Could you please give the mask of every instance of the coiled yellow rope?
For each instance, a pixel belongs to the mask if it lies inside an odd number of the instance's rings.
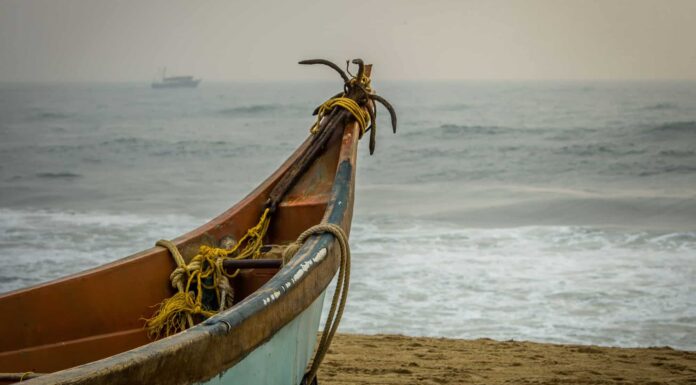
[[[320,106],[317,115],[317,119],[310,129],[310,133],[315,134],[318,132],[320,123],[324,116],[336,106],[343,108],[350,112],[356,120],[361,129],[361,137],[365,132],[371,123],[369,113],[354,100],[344,96],[340,96],[329,99]],[[359,84],[366,93],[372,93],[372,90],[370,86],[370,78],[364,75],[361,79],[354,77],[349,80],[348,84],[353,85]]]
[[[310,129],[311,134],[316,134],[319,128],[319,124],[327,112],[331,111],[336,106],[343,108],[350,112],[355,118],[361,129],[361,135],[364,134],[370,121],[370,115],[353,100],[345,97],[335,97],[337,98],[332,98],[323,103],[319,108],[316,121]]]
[[[178,290],[176,294],[162,302],[152,318],[147,319],[146,328],[151,338],[174,334],[194,325],[196,321],[206,319],[232,305],[233,299],[233,292],[228,279],[234,277],[239,273],[239,269],[229,275],[223,267],[224,260],[255,259],[259,257],[263,243],[263,239],[270,223],[270,209],[265,209],[257,225],[249,229],[245,235],[229,250],[204,245],[200,246],[198,254],[192,258],[190,262],[186,264],[178,249],[170,240],[160,240],[156,244],[169,250],[177,266],[170,276],[170,280],[173,287]],[[214,292],[219,307],[215,309],[205,305],[203,296],[205,291]]]

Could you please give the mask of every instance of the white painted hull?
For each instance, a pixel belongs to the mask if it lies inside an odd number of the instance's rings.
[[[282,328],[267,341],[258,347],[226,372],[204,383],[211,385],[296,385],[300,383],[314,351],[317,341],[317,334],[320,322],[323,302],[326,291],[324,291],[311,305],[290,322]]]

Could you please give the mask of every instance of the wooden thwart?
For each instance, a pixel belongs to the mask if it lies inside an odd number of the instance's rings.
[[[247,259],[245,260],[227,260],[223,262],[223,267],[228,270],[241,269],[269,269],[278,268],[282,267],[283,263],[282,259]]]

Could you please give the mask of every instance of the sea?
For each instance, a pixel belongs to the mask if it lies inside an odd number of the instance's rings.
[[[340,332],[513,340],[628,347],[663,346],[696,351],[696,82],[540,81],[379,82],[378,77],[372,86],[395,106],[399,119],[398,133],[392,134],[386,111],[379,111],[376,153],[370,156],[365,142],[359,150],[354,219],[350,242],[353,253],[350,293]],[[0,84],[0,293],[44,282],[120,258],[197,227],[238,201],[282,163],[308,134],[314,107],[343,87],[339,82],[204,83],[198,89],[154,90],[144,83],[94,84]]]

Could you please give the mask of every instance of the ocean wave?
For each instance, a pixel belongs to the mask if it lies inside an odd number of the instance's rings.
[[[207,155],[230,156],[245,151],[258,150],[258,145],[237,143],[221,140],[213,140],[209,141],[192,139],[188,140],[169,141],[156,139],[149,139],[130,137],[125,137],[101,142],[100,145],[106,148],[110,151],[118,153],[125,152],[143,152],[149,155],[161,157],[189,155]]]
[[[513,131],[511,130],[513,129],[494,126],[463,125],[449,124],[444,124],[439,127],[439,131],[444,134],[453,135],[465,134],[484,135],[494,135],[506,133]]]
[[[271,112],[280,110],[283,106],[276,104],[257,104],[255,105],[242,106],[220,109],[217,113],[224,115],[238,115],[257,114],[261,114],[267,112]]]
[[[31,120],[60,120],[73,118],[76,115],[72,113],[67,113],[51,111],[34,111],[29,118]]]
[[[165,141],[157,139],[152,139],[133,137],[122,137],[118,138],[105,140],[99,143],[96,147],[101,147],[100,151],[106,151],[119,154],[125,153],[138,152],[150,153],[165,145]],[[84,150],[89,151],[97,149],[97,148],[85,147]]]
[[[0,217],[4,219],[0,223],[0,234],[12,227],[18,227],[37,230],[37,235],[47,229],[59,230],[54,226],[67,224],[90,227],[94,226],[113,227],[124,229],[140,225],[153,224],[190,223],[195,219],[189,216],[168,214],[164,215],[144,215],[129,213],[118,213],[95,211],[67,211],[36,209],[20,209],[0,208]]]
[[[37,173],[36,176],[40,178],[57,179],[68,179],[79,178],[83,176],[80,174],[75,173],[71,172],[43,172],[41,173]]]
[[[139,137],[120,137],[115,139],[107,140],[102,142],[103,145],[116,144],[129,144],[140,143],[150,141],[152,141],[145,138]]]
[[[696,151],[690,150],[663,150],[659,152],[659,156],[678,158],[681,158],[692,157],[696,155]]]
[[[262,145],[255,143],[245,143],[222,140],[203,140],[193,139],[172,141],[168,140],[131,137],[121,137],[93,143],[61,144],[55,145],[31,145],[15,147],[8,147],[0,149],[0,154],[7,156],[18,153],[45,154],[53,156],[75,156],[79,154],[80,158],[89,162],[104,161],[110,157],[128,154],[142,156],[155,156],[159,157],[174,156],[216,156],[229,157],[254,151],[258,151],[263,147],[276,147],[279,143],[269,142]],[[38,174],[37,177],[56,178],[76,177],[62,173],[46,172]]]
[[[675,109],[679,106],[673,103],[664,102],[662,103],[658,103],[646,106],[641,109],[645,110],[668,110]]]
[[[576,144],[564,146],[559,149],[554,151],[554,153],[568,155],[586,157],[590,157],[603,154],[616,156],[635,155],[639,155],[647,153],[646,149],[632,148],[625,146],[618,146],[613,144],[605,143],[603,144],[591,143],[589,144]]]
[[[638,176],[643,177],[658,175],[667,174],[689,174],[696,173],[696,166],[692,165],[686,165],[683,164],[679,165],[669,165],[661,167],[656,168],[652,170],[642,171],[637,174]]]
[[[649,131],[656,133],[673,133],[692,134],[696,134],[696,121],[680,121],[678,122],[667,122],[651,128]]]
[[[143,138],[133,137],[122,137],[120,138],[112,139],[100,142],[101,147],[102,146],[125,145],[129,145],[140,144],[148,142],[148,140]]]
[[[153,145],[172,146],[218,146],[223,145],[230,146],[234,146],[234,143],[222,140],[218,140],[208,141],[195,139],[172,141],[131,137],[122,137],[120,138],[113,139],[100,142],[99,145],[108,147],[113,146]]]
[[[684,228],[693,228],[693,220],[696,216],[696,201],[693,194],[679,197],[658,197],[625,196],[607,197],[588,194],[575,196],[560,192],[536,193],[519,191],[518,197],[505,199],[480,205],[471,205],[469,201],[486,200],[476,195],[471,195],[469,199],[464,199],[459,203],[451,203],[444,207],[437,202],[419,207],[421,217],[448,222],[470,227],[514,227],[536,225],[558,226],[563,225],[586,226],[619,226],[639,229],[644,228],[663,229]]]
[[[355,222],[352,233],[354,286],[342,326],[346,332],[375,333],[387,331],[411,335],[430,334],[459,338],[474,338],[484,336],[500,339],[516,339],[628,346],[660,344],[693,349],[696,345],[683,339],[683,331],[677,330],[660,333],[659,342],[649,333],[635,333],[635,323],[648,330],[656,316],[668,323],[694,318],[693,299],[689,290],[694,271],[692,251],[696,244],[696,233],[686,232],[631,230],[567,226],[536,226],[501,229],[466,228],[418,219],[402,221],[398,227],[372,217],[368,222]],[[633,324],[626,324],[625,314],[631,314]],[[404,318],[404,303],[408,303],[408,319]],[[486,327],[461,327],[481,324],[484,319]],[[384,290],[384,287],[398,287],[398,290]]]
[[[142,215],[126,213],[61,211],[47,210],[0,208],[0,277],[0,292],[11,290],[57,278],[121,258],[138,251],[152,247],[157,239],[172,238],[189,230],[205,221],[185,215]]]
[[[435,109],[442,111],[459,111],[471,109],[471,106],[467,104],[459,103],[454,103],[456,104],[451,104],[443,105],[435,107]]]
[[[545,139],[552,141],[564,142],[565,141],[573,141],[582,140],[586,137],[595,134],[600,130],[595,128],[581,127],[571,129],[555,130],[549,132]]]
[[[221,141],[217,142],[206,142],[182,141],[158,148],[149,154],[160,157],[166,157],[171,156],[175,157],[182,156],[206,156],[231,157],[235,157],[242,154],[251,153],[259,150],[260,146],[251,144],[243,145],[230,143]]]

